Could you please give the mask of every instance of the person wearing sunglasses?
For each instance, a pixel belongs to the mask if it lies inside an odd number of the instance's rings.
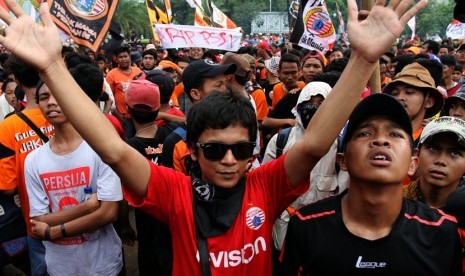
[[[0,17],[8,26],[0,36],[0,42],[14,54],[35,67],[68,118],[79,133],[109,166],[121,177],[126,199],[132,204],[169,225],[173,239],[173,275],[271,275],[271,233],[273,224],[278,215],[293,201],[308,189],[308,176],[313,167],[328,151],[360,98],[361,93],[380,57],[392,44],[411,18],[426,5],[427,0],[422,0],[409,9],[412,0],[392,1],[384,8],[385,1],[381,0],[370,13],[358,12],[355,1],[348,1],[349,19],[348,29],[353,50],[345,71],[331,93],[318,110],[303,136],[288,152],[276,160],[247,173],[257,131],[256,116],[249,99],[234,93],[215,93],[207,96],[194,105],[188,115],[186,140],[190,150],[190,156],[197,166],[190,176],[154,164],[121,140],[98,109],[73,81],[61,59],[61,44],[57,29],[51,17],[48,4],[43,2],[39,11],[43,26],[39,25],[23,12],[14,0],[6,0],[6,4],[14,17],[0,7]],[[61,238],[61,231],[59,226],[52,226],[49,237]],[[365,43],[376,39],[377,43],[366,49]],[[322,129],[326,130],[316,135],[311,134]]]

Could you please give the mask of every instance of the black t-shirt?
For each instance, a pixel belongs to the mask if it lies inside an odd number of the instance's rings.
[[[273,83],[269,83],[269,81],[267,80],[263,81],[265,82],[260,83],[265,93],[266,98],[268,106],[272,106],[272,100],[269,94],[270,94],[271,91],[273,91],[274,86],[281,82]]]
[[[130,146],[134,148],[144,156],[156,164],[160,165],[161,156],[163,151],[163,144],[165,140],[170,134],[177,125],[178,124],[167,124],[158,128],[154,137],[152,138],[133,137],[127,140],[127,142]]]
[[[275,108],[268,114],[268,117],[278,119],[290,119],[295,118],[294,114],[292,113],[292,109],[296,106],[301,90],[298,90],[296,93],[292,94],[288,94],[281,99],[277,104]]]
[[[289,225],[284,247],[283,264],[287,275],[297,275],[298,269],[304,269],[302,275],[461,275],[461,248],[456,223],[454,218],[421,203],[408,200],[403,200],[401,213],[394,224],[389,235],[380,239],[372,241],[361,238],[351,233],[346,227],[342,220],[341,207],[341,199],[346,193],[332,197],[302,208],[292,217]]]

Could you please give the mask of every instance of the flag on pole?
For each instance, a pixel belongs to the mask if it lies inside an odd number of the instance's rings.
[[[164,3],[167,17],[169,21],[169,23],[171,23],[172,13],[171,7],[170,0],[164,0]]]
[[[416,18],[415,16],[413,17],[409,20],[407,24],[412,31],[411,39],[413,39],[415,37],[416,27]]]
[[[194,21],[194,26],[210,26],[214,27],[232,29],[237,28],[236,24],[217,7],[212,1],[208,1],[207,5],[211,8],[212,14],[213,15],[209,16],[205,9],[202,8],[201,0],[195,0],[196,9]]]
[[[298,15],[299,7],[299,0],[288,0],[288,6],[289,4],[288,13],[289,27],[290,31],[292,31],[294,27]]]
[[[64,31],[69,34],[76,44],[88,47],[90,49],[95,52],[103,41],[107,33],[119,0],[83,0],[79,1],[57,0],[48,0],[51,16],[54,23]]]
[[[302,47],[313,50],[316,50],[322,53],[332,49],[336,40],[336,36],[333,24],[327,11],[327,9],[323,2],[319,0],[302,0],[299,9],[297,20],[290,38],[290,42],[297,44]]]
[[[343,19],[343,17],[338,5],[337,1],[336,3],[336,7],[338,16],[339,24],[339,33],[341,34],[346,32],[345,23]]]
[[[153,37],[155,41],[159,41],[158,35],[157,34],[154,29],[155,24],[169,24],[171,21],[171,16],[169,16],[160,8],[155,4],[153,0],[146,0],[146,6],[152,31]]]

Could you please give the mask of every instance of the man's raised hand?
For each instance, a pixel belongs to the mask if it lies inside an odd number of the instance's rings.
[[[43,24],[43,27],[33,21],[29,16],[24,13],[19,5],[13,0],[5,0],[6,5],[9,7],[14,16],[13,19],[5,9],[0,8],[0,17],[8,25],[4,31],[4,35],[0,35],[0,43],[22,60],[34,66],[39,72],[43,72],[50,68],[53,63],[57,62],[61,62],[61,42],[58,34],[58,30],[53,21],[49,12],[49,8],[47,2],[42,2],[39,12],[39,16]]]

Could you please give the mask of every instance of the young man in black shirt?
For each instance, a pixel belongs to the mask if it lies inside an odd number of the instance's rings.
[[[412,126],[405,110],[393,97],[383,94],[375,94],[368,97],[357,106],[350,117],[342,143],[344,153],[339,156],[340,168],[349,172],[350,182],[348,191],[336,196],[305,207],[296,212],[290,222],[285,242],[283,260],[287,275],[296,275],[300,269],[305,275],[461,275],[461,251],[456,219],[439,210],[430,208],[424,204],[402,199],[402,182],[407,172],[413,173],[418,163],[418,158],[413,156]]]

